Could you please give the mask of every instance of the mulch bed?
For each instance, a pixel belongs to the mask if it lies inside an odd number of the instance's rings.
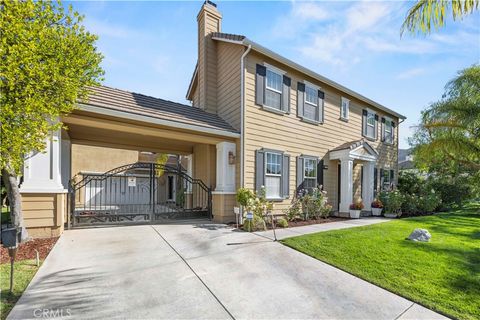
[[[326,218],[308,220],[303,220],[289,221],[288,223],[288,227],[294,227],[310,225],[316,224],[320,224],[333,222],[342,221],[348,220],[348,218],[334,217],[330,217]]]
[[[315,219],[307,220],[303,220],[299,219],[294,221],[289,221],[288,224],[288,228],[295,227],[310,225],[316,224],[320,224],[333,222],[349,220],[349,218],[335,217],[329,217],[327,218]],[[236,227],[236,223],[228,223],[229,226]],[[271,230],[271,225],[267,224],[267,229]],[[276,224],[276,229],[283,229],[277,225]],[[242,225],[239,225],[239,228],[242,228]]]
[[[24,243],[20,244],[17,253],[15,261],[25,260],[36,259],[36,253],[35,248],[39,253],[39,257],[41,260],[45,259],[55,244],[59,237],[51,237],[53,238],[34,239]],[[0,263],[6,263],[10,261],[10,258],[8,253],[8,249],[2,246],[0,253]]]

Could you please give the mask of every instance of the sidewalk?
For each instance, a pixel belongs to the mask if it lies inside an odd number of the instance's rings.
[[[309,234],[326,231],[342,229],[354,227],[363,226],[381,223],[393,220],[381,217],[365,217],[360,219],[355,219],[333,222],[296,227],[286,228],[275,228],[276,236],[279,241],[286,238]],[[254,233],[258,235],[266,238],[273,239],[274,237],[273,230],[268,230]]]

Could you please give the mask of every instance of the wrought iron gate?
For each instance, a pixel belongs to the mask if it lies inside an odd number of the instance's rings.
[[[72,226],[103,224],[160,222],[172,219],[201,218],[211,218],[212,200],[211,189],[198,179],[194,179],[182,171],[181,167],[139,162],[119,167],[102,174],[80,174],[70,181],[69,204]]]

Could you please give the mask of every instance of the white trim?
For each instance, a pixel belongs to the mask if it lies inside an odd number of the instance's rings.
[[[20,192],[21,194],[30,193],[48,193],[63,194],[68,193],[68,190],[66,189],[48,189],[50,188],[44,189],[32,188],[30,189],[20,188]]]
[[[216,40],[224,42],[238,44],[242,45],[243,43],[243,41],[227,39],[218,37],[212,37],[212,40]]]
[[[340,114],[340,118],[344,120],[348,120],[349,118],[349,114],[350,100],[344,97],[341,97]],[[343,114],[343,107],[344,101],[346,104],[346,114],[344,118]]]
[[[279,69],[279,68],[269,64],[265,62],[263,64],[266,68],[271,70],[272,71],[276,73],[279,73],[281,75],[285,75],[286,73],[286,71],[284,71],[281,69]]]
[[[148,116],[141,115],[115,110],[110,109],[102,107],[93,106],[85,104],[78,104],[80,110],[105,115],[131,120],[135,120],[144,122],[166,126],[174,128],[186,129],[203,133],[207,133],[221,136],[234,138],[238,138],[242,135],[239,133],[229,132],[218,129],[206,128],[194,125],[186,124],[181,123],[162,119],[155,118]]]
[[[190,96],[192,88],[193,88],[193,84],[195,81],[196,76],[197,78],[198,72],[198,63],[197,63],[193,74],[187,91],[186,99],[189,100],[188,97]],[[194,99],[190,100],[193,101],[193,100]]]
[[[211,193],[214,195],[234,195],[237,193],[235,192],[216,191],[212,191]]]
[[[251,45],[248,45],[247,49],[242,55],[240,59],[240,64],[241,86],[240,91],[241,89],[241,99],[240,103],[241,113],[241,131],[240,136],[241,142],[240,151],[241,155],[240,186],[244,188],[244,181],[245,159],[245,141],[244,137],[245,127],[245,84],[244,85],[245,79],[245,64],[244,60],[251,49]]]
[[[319,89],[320,91],[321,87],[305,80],[303,80],[303,82],[305,85],[310,87],[318,91]]]

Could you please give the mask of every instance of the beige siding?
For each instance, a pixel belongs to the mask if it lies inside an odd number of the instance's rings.
[[[72,144],[71,153],[72,165],[71,169],[72,177],[82,171],[95,172],[105,172],[123,165],[138,162],[138,151],[119,149],[104,147],[90,146],[86,145]]]
[[[25,224],[31,237],[46,237],[57,236],[62,232],[66,211],[66,194],[32,193],[22,193],[22,211]]]
[[[217,45],[217,55],[218,59],[217,66],[217,85],[218,89],[217,94],[217,103],[218,115],[224,119],[236,129],[240,131],[240,59],[243,52],[242,47],[237,45],[220,42]]]
[[[211,38],[211,33],[220,31],[220,25],[221,21],[214,9],[204,6],[198,17],[198,77],[199,101],[198,106],[209,112],[216,113],[217,99],[217,67],[216,44]]]
[[[336,209],[337,203],[337,169],[338,161],[328,161],[328,151],[344,143],[362,138],[362,109],[369,107],[377,112],[380,117],[385,116],[382,112],[334,89],[311,78],[305,76],[294,70],[280,64],[259,54],[253,52],[247,56],[246,90],[245,147],[245,186],[254,189],[255,150],[262,148],[276,149],[285,152],[291,156],[290,169],[290,192],[292,196],[296,185],[296,157],[302,154],[316,156],[324,159],[328,169],[324,171],[324,182],[330,201]],[[264,61],[287,72],[287,76],[292,77],[292,85],[290,98],[291,102],[290,115],[281,115],[263,110],[255,102],[255,69],[257,62],[263,65]],[[325,93],[325,124],[315,125],[301,121],[296,115],[297,81],[308,81],[322,88]],[[395,134],[395,145],[385,145],[378,140],[370,143],[380,153],[378,167],[389,166],[396,169],[398,136],[398,125]],[[340,104],[342,95],[351,100],[350,107],[349,122],[340,121]],[[290,195],[290,199],[275,204],[275,208],[279,210],[286,208],[292,199]],[[378,137],[380,137],[381,126],[379,120],[378,131]],[[398,124],[398,119],[391,116],[395,120]],[[356,193],[360,193],[359,187]]]

